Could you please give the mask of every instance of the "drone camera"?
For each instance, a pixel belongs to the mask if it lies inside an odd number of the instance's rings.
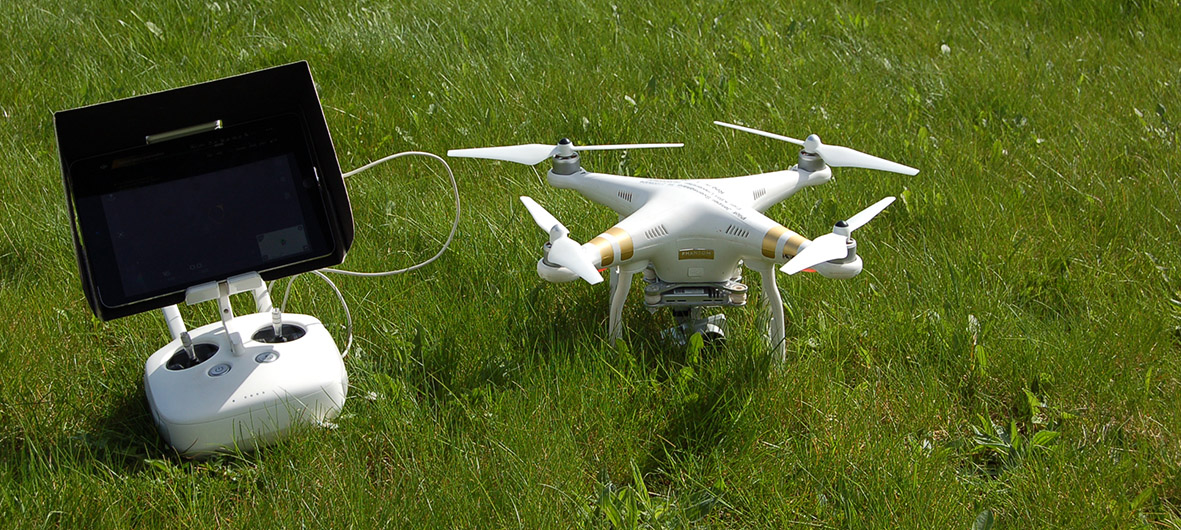
[[[696,332],[701,334],[704,342],[707,344],[722,346],[725,342],[725,336],[723,330],[718,326],[712,323],[706,323]]]
[[[705,344],[712,346],[722,346],[725,342],[725,332],[726,318],[724,314],[704,315],[702,307],[678,307],[672,309],[672,315],[677,323],[675,327],[667,329],[661,332],[661,336],[667,340],[671,340],[683,346],[687,344],[688,338],[695,334],[700,334]]]

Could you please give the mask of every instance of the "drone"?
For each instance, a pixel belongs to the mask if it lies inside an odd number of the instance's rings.
[[[762,299],[769,312],[768,339],[773,352],[781,362],[785,355],[784,308],[776,280],[776,268],[790,276],[805,270],[828,278],[845,279],[858,275],[864,266],[851,232],[865,225],[896,199],[888,196],[845,220],[837,222],[831,232],[810,240],[767,217],[764,212],[802,189],[831,181],[831,167],[865,168],[915,176],[919,170],[845,147],[824,144],[815,133],[802,140],[715,120],[716,125],[799,145],[798,164],[786,170],[728,178],[671,180],[633,177],[589,172],[581,167],[579,151],[683,147],[681,143],[662,143],[576,146],[565,137],[556,145],[536,144],[449,150],[448,156],[499,160],[533,166],[550,158],[553,164],[546,178],[553,187],[575,190],[588,199],[616,211],[620,221],[583,245],[571,239],[567,228],[530,196],[519,197],[536,223],[549,236],[536,267],[539,277],[554,284],[582,279],[593,285],[602,282],[601,270],[610,269],[610,306],[608,336],[611,344],[622,337],[622,311],[635,274],[643,273],[645,306],[650,312],[670,307],[678,326],[668,331],[681,338],[700,332],[706,341],[724,340],[724,314],[704,316],[704,308],[745,306],[748,287],[741,282],[743,265],[761,275]]]

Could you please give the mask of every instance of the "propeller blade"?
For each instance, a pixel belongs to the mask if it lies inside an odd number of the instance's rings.
[[[551,262],[571,270],[592,285],[603,282],[602,277],[583,251],[581,245],[565,235],[551,242],[551,247],[547,259]]]
[[[712,122],[717,125],[730,128],[741,131],[795,144],[802,146],[804,145],[804,141],[789,137],[776,134],[747,127],[719,121]]]
[[[860,212],[851,217],[847,220],[848,228],[850,232],[864,225],[880,213],[894,201],[896,197],[889,196],[868,207]]]
[[[626,144],[606,145],[572,146],[572,150],[578,151],[620,150],[650,148],[676,148],[683,147],[684,143],[651,143],[647,144]]]
[[[747,127],[714,120],[714,124],[765,137],[788,142],[798,145],[803,146],[805,151],[819,155],[827,165],[834,167],[853,167],[880,170],[898,173],[906,175],[916,175],[920,170],[841,146],[823,144],[817,135],[810,135],[807,139],[802,141],[797,139]]]
[[[790,275],[797,273],[803,270],[831,260],[845,258],[848,254],[846,243],[846,237],[837,234],[829,233],[816,238],[801,251],[784,265],[780,270]]]
[[[447,154],[452,157],[476,158],[498,160],[518,163],[526,165],[535,165],[546,160],[559,152],[560,146],[540,144],[523,144],[523,145],[460,149],[449,150]],[[613,145],[598,145],[578,146],[567,144],[573,151],[623,150],[628,149],[655,148],[683,147],[682,143],[621,144]]]
[[[521,196],[520,199],[527,209],[539,227],[548,234],[555,225],[562,225],[559,221],[539,204],[531,198],[527,196]]]
[[[815,152],[822,158],[827,165],[834,167],[851,167],[880,170],[907,175],[916,175],[920,170],[842,146],[819,144],[819,140]]]
[[[790,275],[810,268],[821,263],[848,256],[847,241],[851,232],[863,226],[879,214],[895,200],[894,196],[889,196],[860,211],[846,221],[838,223],[834,228],[834,232],[820,236],[811,242],[801,251],[784,265],[780,270]]]
[[[554,145],[536,144],[526,144],[522,145],[449,150],[447,154],[451,157],[459,157],[489,159],[513,162],[526,165],[535,165],[551,157],[558,150]]]
[[[525,206],[538,226],[549,235],[551,246],[547,259],[550,262],[569,269],[592,285],[602,282],[602,276],[582,250],[582,246],[567,236],[568,230],[557,219],[534,200],[527,196],[521,196],[520,200]]]

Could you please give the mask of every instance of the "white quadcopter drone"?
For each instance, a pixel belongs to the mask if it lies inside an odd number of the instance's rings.
[[[536,267],[540,277],[551,282],[566,282],[581,278],[594,285],[602,281],[600,270],[610,268],[611,299],[608,337],[612,343],[621,337],[621,313],[635,273],[644,273],[644,302],[649,311],[671,307],[682,337],[699,331],[708,340],[723,338],[724,314],[703,317],[703,307],[746,305],[748,288],[741,282],[741,264],[756,271],[762,276],[763,298],[770,312],[769,341],[781,361],[785,354],[783,303],[775,281],[776,267],[790,275],[809,269],[829,278],[850,278],[860,273],[863,266],[850,233],[868,222],[895,200],[888,196],[844,221],[837,222],[832,232],[810,240],[763,215],[767,209],[806,187],[826,183],[833,177],[829,166],[875,169],[910,175],[918,174],[916,169],[844,147],[823,144],[815,134],[803,141],[729,123],[713,122],[718,125],[800,145],[798,164],[787,170],[721,179],[658,180],[588,172],[581,167],[578,151],[670,147],[680,147],[684,144],[648,144],[576,146],[564,138],[555,146],[541,144],[450,150],[448,156],[491,159],[533,165],[552,157],[553,166],[546,176],[553,187],[575,189],[588,199],[617,211],[620,222],[583,245],[572,240],[566,227],[530,197],[520,197],[535,221],[550,236]]]

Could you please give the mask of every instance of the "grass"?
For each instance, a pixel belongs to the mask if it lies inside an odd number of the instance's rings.
[[[617,5],[576,2],[236,2],[19,1],[0,11],[0,273],[0,523],[17,527],[235,526],[673,527],[1175,528],[1181,526],[1181,330],[1180,56],[1174,30],[1181,22],[1177,1],[995,2],[962,6],[922,1],[810,3],[714,1],[691,5]],[[267,450],[197,461],[180,460],[157,436],[142,396],[142,362],[167,336],[155,312],[103,324],[90,315],[79,288],[62,195],[50,112],[301,60],[310,61],[343,169],[392,152],[553,141],[567,135],[582,143],[685,141],[684,149],[587,155],[590,169],[664,178],[717,177],[784,168],[796,158],[785,145],[711,126],[719,118],[795,136],[809,133],[920,168],[918,177],[851,170],[770,210],[770,216],[810,236],[887,194],[902,199],[858,235],[867,271],[853,280],[783,279],[789,342],[785,365],[768,363],[757,305],[729,311],[731,342],[717,350],[672,346],[654,337],[672,322],[666,311],[650,316],[633,295],[623,345],[606,345],[607,291],[581,284],[547,285],[532,272],[542,238],[515,199],[524,193],[539,199],[584,241],[615,220],[609,211],[542,182],[541,173],[517,165],[455,160],[465,210],[457,241],[439,262],[419,272],[380,281],[345,278],[340,282],[357,318],[357,350],[348,360],[352,395],[335,430],[312,429]],[[349,180],[359,237],[345,265],[362,271],[406,266],[432,254],[449,229],[449,194],[435,165],[404,159]],[[343,341],[343,319],[330,292],[310,281],[298,284],[292,307],[322,317]],[[190,322],[213,321],[208,307],[184,309]]]

